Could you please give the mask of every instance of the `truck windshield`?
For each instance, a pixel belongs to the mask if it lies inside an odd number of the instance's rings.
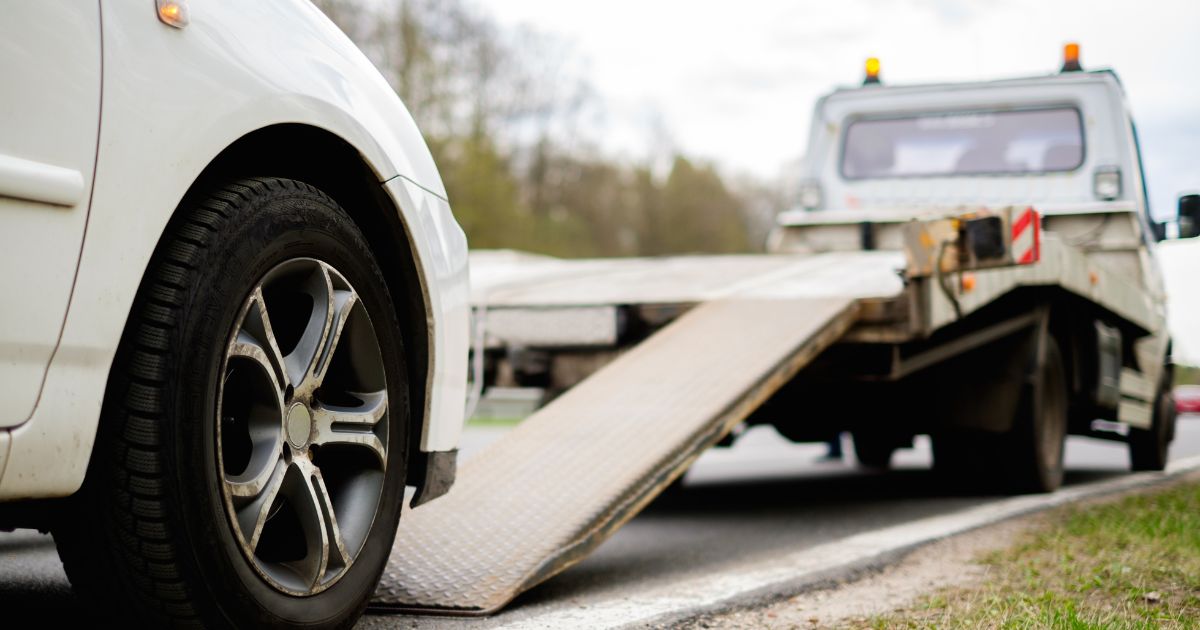
[[[1084,159],[1082,123],[1078,109],[1063,108],[1011,111],[979,111],[931,113],[884,119],[862,119],[850,122],[845,131],[841,170],[846,179],[1022,174],[1071,171],[1079,167]]]

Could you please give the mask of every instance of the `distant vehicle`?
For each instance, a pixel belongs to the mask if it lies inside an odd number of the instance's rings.
[[[467,247],[426,144],[402,103],[360,51],[308,0],[239,3],[42,0],[5,6],[0,32],[0,296],[0,528],[35,527],[52,531],[71,582],[97,614],[121,616],[148,627],[347,626],[363,611],[388,559],[408,483],[417,486],[417,503],[443,494],[453,479],[467,376]]]
[[[1200,414],[1200,385],[1182,385],[1175,388],[1173,394],[1177,411],[1180,413],[1196,413]]]

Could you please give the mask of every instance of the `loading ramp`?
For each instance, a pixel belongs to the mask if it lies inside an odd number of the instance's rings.
[[[853,296],[791,299],[721,299],[700,304],[522,422],[517,428],[463,465],[452,493],[405,516],[371,608],[378,610],[455,614],[487,614],[498,610],[522,592],[577,563],[680,476],[703,451],[716,443],[819,353],[840,338],[854,322],[858,309]]]

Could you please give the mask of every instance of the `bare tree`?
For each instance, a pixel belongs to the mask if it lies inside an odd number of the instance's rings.
[[[639,255],[702,251],[743,251],[749,244],[745,205],[740,197],[729,190],[713,168],[678,156],[664,120],[651,121],[657,156],[653,167],[629,166],[604,157],[580,130],[583,117],[597,110],[599,100],[582,75],[567,43],[524,28],[504,29],[465,0],[314,0],[366,53],[405,102],[424,133],[437,160],[454,207],[474,247],[515,247],[566,256]]]

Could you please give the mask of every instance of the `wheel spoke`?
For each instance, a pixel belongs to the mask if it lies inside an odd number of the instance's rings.
[[[269,517],[271,508],[283,484],[288,466],[281,458],[276,460],[270,474],[264,479],[258,492],[241,496],[252,497],[251,501],[237,510],[237,517],[243,537],[251,550],[256,549],[264,527]],[[232,495],[237,496],[238,485],[227,481],[226,485]],[[244,491],[246,486],[240,486]]]
[[[259,365],[269,377],[275,391],[275,395],[282,410],[283,403],[283,389],[277,376],[277,370],[270,357],[268,349],[248,331],[242,328],[228,348],[228,356],[233,357],[242,357],[253,361]]]
[[[319,470],[314,468],[311,483],[325,525],[328,544],[327,571],[340,570],[349,566],[353,559],[347,551],[337,520],[336,514],[333,508],[330,495]]]
[[[263,295],[261,285],[255,289],[250,299],[250,308],[243,322],[242,329],[248,331],[259,341],[273,368],[273,373],[277,374],[279,384],[285,387],[293,384],[285,365],[284,359],[277,340]]]
[[[363,402],[357,406],[342,406],[321,404],[313,408],[316,437],[312,443],[323,446],[332,444],[364,447],[373,451],[379,461],[381,468],[386,464],[385,446],[373,430],[387,413],[387,392],[383,391],[351,394]]]
[[[260,467],[258,471],[252,475],[226,476],[224,481],[231,496],[241,499],[246,499],[258,497],[268,489],[272,483],[277,483],[276,477],[276,470],[279,460],[278,454],[279,450],[275,449],[276,456],[266,460],[266,464]]]
[[[332,288],[330,280],[322,268],[319,273],[315,273],[305,282],[303,290],[312,300],[313,304],[305,327],[297,343],[290,353],[284,357],[284,362],[293,386],[298,390],[311,391],[306,382],[306,378],[320,351],[324,344],[326,335],[331,323],[333,313],[330,305],[332,301]]]
[[[335,315],[331,321],[332,329],[327,339],[325,349],[320,358],[319,363],[315,365],[312,374],[314,389],[322,384],[326,375],[332,358],[336,350],[347,322],[358,299],[354,291],[336,290],[333,293],[332,308]]]
[[[319,273],[314,273],[305,286],[305,292],[313,299],[313,307],[306,326],[295,348],[284,359],[293,386],[306,392],[312,392],[322,384],[329,362],[335,351],[342,332],[357,300],[357,295],[350,289],[335,288],[327,266],[321,265]]]
[[[271,405],[260,399],[246,417],[236,418],[245,423],[243,429],[251,444],[251,454],[246,462],[245,470],[235,475],[230,475],[224,470],[225,480],[231,495],[244,498],[257,496],[263,489],[271,474],[282,444],[283,408],[284,404],[283,393],[267,348],[247,330],[241,328],[228,346],[227,357],[239,357],[247,360],[255,365],[228,363],[222,388],[227,392],[231,382],[248,378],[240,369],[258,370],[269,379]],[[268,386],[266,382],[251,380],[260,391]],[[226,406],[222,413],[230,413],[229,421],[236,419]],[[227,418],[223,417],[218,420],[224,422]]]
[[[322,501],[313,483],[315,468],[306,460],[296,460],[291,468],[292,474],[288,474],[283,490],[298,517],[305,542],[306,552],[303,558],[286,563],[307,585],[310,590],[318,585],[328,566],[330,541]]]

